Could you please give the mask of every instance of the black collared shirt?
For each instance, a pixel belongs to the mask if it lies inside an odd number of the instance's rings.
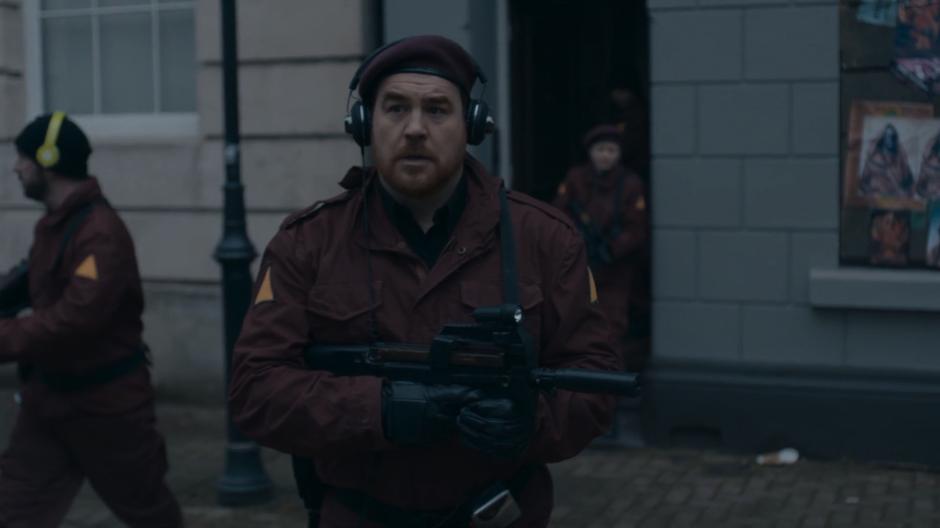
[[[426,264],[431,269],[447,244],[464,210],[466,202],[467,188],[466,178],[462,176],[451,197],[444,205],[435,212],[432,226],[427,232],[423,231],[408,208],[396,202],[382,184],[378,185],[385,210],[390,220],[404,238],[410,247]]]

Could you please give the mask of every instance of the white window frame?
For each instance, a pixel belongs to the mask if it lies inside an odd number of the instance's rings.
[[[83,129],[92,141],[112,143],[165,142],[187,142],[199,137],[198,112],[184,112],[101,114],[88,114],[70,115]],[[24,76],[26,91],[25,117],[27,121],[43,113],[55,110],[44,108],[43,54],[41,32],[40,0],[23,0],[24,46]],[[180,3],[195,10],[196,1]],[[155,11],[156,7],[152,4],[151,9]]]

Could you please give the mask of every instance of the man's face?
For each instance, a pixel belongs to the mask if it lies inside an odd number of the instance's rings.
[[[372,114],[372,142],[375,165],[387,184],[394,190],[407,197],[419,199],[433,195],[459,174],[464,159],[467,142],[462,101],[457,86],[438,76],[410,73],[399,73],[385,78],[379,86]]]
[[[605,172],[611,170],[619,161],[621,152],[620,147],[616,142],[610,141],[598,141],[590,146],[589,151],[590,159],[595,169],[599,172]]]
[[[42,201],[45,197],[48,191],[48,183],[45,175],[39,166],[31,159],[23,155],[18,153],[17,159],[14,166],[14,171],[17,175],[23,188],[24,195],[28,198],[38,201]]]

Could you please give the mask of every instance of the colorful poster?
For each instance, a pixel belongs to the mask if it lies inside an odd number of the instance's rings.
[[[908,262],[908,255],[911,234],[910,211],[888,210],[874,210],[871,214],[869,231],[870,235],[869,254],[871,264],[883,266],[906,266]]]
[[[843,187],[843,205],[849,207],[924,210],[926,200],[940,193],[940,147],[937,143],[940,132],[940,119],[934,119],[932,105],[919,103],[856,101],[851,105]]]
[[[894,27],[896,25],[898,8],[897,0],[860,0],[857,14],[857,18],[860,22],[875,25]]]
[[[863,121],[862,148],[859,153],[858,193],[863,197],[868,198],[876,205],[888,199],[897,198],[912,199],[924,201],[940,197],[940,119],[926,119],[885,116],[866,116]]]
[[[940,268],[940,201],[932,205],[929,218],[926,249],[926,263],[928,267]]]
[[[896,55],[895,70],[898,75],[910,81],[920,89],[932,94],[940,94],[940,3],[936,0],[898,0],[897,21],[895,33],[895,49]]]

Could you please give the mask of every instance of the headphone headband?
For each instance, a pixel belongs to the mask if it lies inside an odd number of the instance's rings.
[[[65,118],[65,113],[61,111],[55,111],[52,115],[48,126],[43,144],[37,149],[36,156],[37,162],[43,167],[48,169],[58,163],[60,157],[60,153],[56,144],[62,124]]]

